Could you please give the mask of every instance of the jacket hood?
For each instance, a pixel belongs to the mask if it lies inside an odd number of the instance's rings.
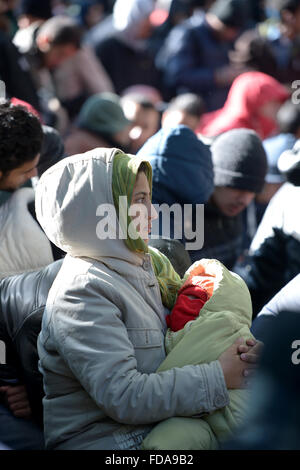
[[[240,321],[250,327],[252,315],[252,307],[250,294],[247,286],[243,279],[237,274],[229,270],[219,261],[215,259],[203,259],[194,263],[186,273],[192,277],[192,281],[195,286],[198,282],[203,289],[207,284],[208,288],[207,290],[210,294],[209,298],[199,313],[199,317],[210,315],[221,312],[235,316]],[[212,287],[208,281],[211,280]],[[201,279],[205,280],[201,283]]]
[[[74,257],[87,257],[99,260],[105,257],[122,259],[138,265],[142,264],[142,258],[138,253],[129,250],[125,244],[125,240],[120,238],[119,223],[114,211],[115,210],[112,185],[113,179],[113,162],[115,158],[123,155],[128,158],[121,150],[115,149],[98,148],[88,152],[63,159],[44,173],[40,179],[36,191],[36,212],[38,220],[49,239],[62,250]],[[137,157],[130,156],[137,166],[143,161]]]
[[[186,126],[181,125],[170,128],[163,128],[150,138],[139,151],[137,155],[149,160],[153,169],[153,202],[157,203],[161,203],[165,202],[169,204],[178,203],[203,203],[207,202],[212,193],[214,188],[212,159],[209,147],[199,140],[194,132]]]
[[[238,76],[232,84],[226,101],[222,109],[204,114],[200,124],[200,132],[207,136],[216,136],[230,129],[243,127],[252,129],[256,131],[262,139],[266,138],[275,130],[277,125],[275,119],[265,116],[260,113],[260,108],[265,104],[269,102],[275,101],[279,103],[283,103],[289,98],[289,94],[285,87],[274,78],[257,70],[252,72],[246,72]]]

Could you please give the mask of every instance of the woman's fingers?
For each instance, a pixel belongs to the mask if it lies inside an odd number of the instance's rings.
[[[28,407],[21,410],[18,410],[14,412],[13,413],[15,417],[22,418],[26,419],[31,417],[31,409]]]
[[[252,353],[245,353],[241,354],[240,359],[250,364],[257,364],[259,361],[260,356],[251,352]]]
[[[7,386],[3,391],[6,395],[6,402],[10,409],[16,417],[22,417],[26,418],[31,416],[31,411],[26,390],[24,384],[19,386]]]

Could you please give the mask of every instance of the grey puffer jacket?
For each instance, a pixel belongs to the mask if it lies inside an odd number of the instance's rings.
[[[42,322],[42,329],[38,339],[38,349],[45,390],[44,407],[45,446],[50,449],[137,449],[155,422],[173,416],[190,416],[215,410],[228,404],[228,395],[221,366],[218,360],[206,365],[191,365],[159,373],[155,371],[165,357],[164,336],[166,330],[165,311],[161,301],[160,292],[149,255],[142,255],[129,251],[123,240],[97,239],[96,227],[100,217],[95,215],[100,204],[113,204],[112,187],[112,164],[114,156],[119,150],[98,148],[90,152],[65,159],[48,170],[42,177],[37,188],[36,209],[39,221],[51,241],[68,253],[50,291]]]

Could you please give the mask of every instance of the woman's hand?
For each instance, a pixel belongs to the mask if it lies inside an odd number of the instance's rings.
[[[222,367],[227,388],[230,389],[236,389],[245,388],[247,385],[247,378],[253,375],[253,373],[257,366],[263,344],[255,340],[250,339],[246,341],[242,338],[238,338],[233,345],[223,352],[219,359]]]
[[[24,385],[20,385],[18,386],[4,386],[0,387],[0,392],[5,393],[5,400],[9,408],[15,417],[22,418],[30,418],[31,414],[31,410],[28,399],[26,389]]]
[[[245,344],[241,344],[238,346],[238,350],[241,355],[240,358],[246,362],[253,364],[257,364],[260,358],[264,344],[260,341],[259,341],[252,339],[248,339],[250,340],[246,340],[246,346]],[[239,338],[239,341],[243,339]]]

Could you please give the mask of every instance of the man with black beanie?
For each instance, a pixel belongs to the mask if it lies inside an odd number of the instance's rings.
[[[267,170],[267,161],[265,152],[260,138],[254,131],[247,129],[233,129],[219,136],[214,142],[211,147],[214,172],[214,181],[215,189],[209,201],[204,210],[204,245],[200,251],[191,251],[190,255],[193,262],[201,258],[214,258],[220,260],[228,269],[232,269],[243,249],[243,235],[244,229],[242,213],[254,198],[256,194],[262,191]]]
[[[249,4],[246,0],[216,0],[206,14],[195,14],[187,21],[173,30],[168,37],[164,49],[164,54],[167,58],[166,65],[162,65],[164,76],[164,84],[166,88],[171,87],[174,95],[186,92],[196,93],[203,97],[208,111],[216,110],[222,107],[226,99],[231,83],[237,75],[237,71],[229,65],[229,59],[228,54],[236,38],[246,25],[250,17]]]

